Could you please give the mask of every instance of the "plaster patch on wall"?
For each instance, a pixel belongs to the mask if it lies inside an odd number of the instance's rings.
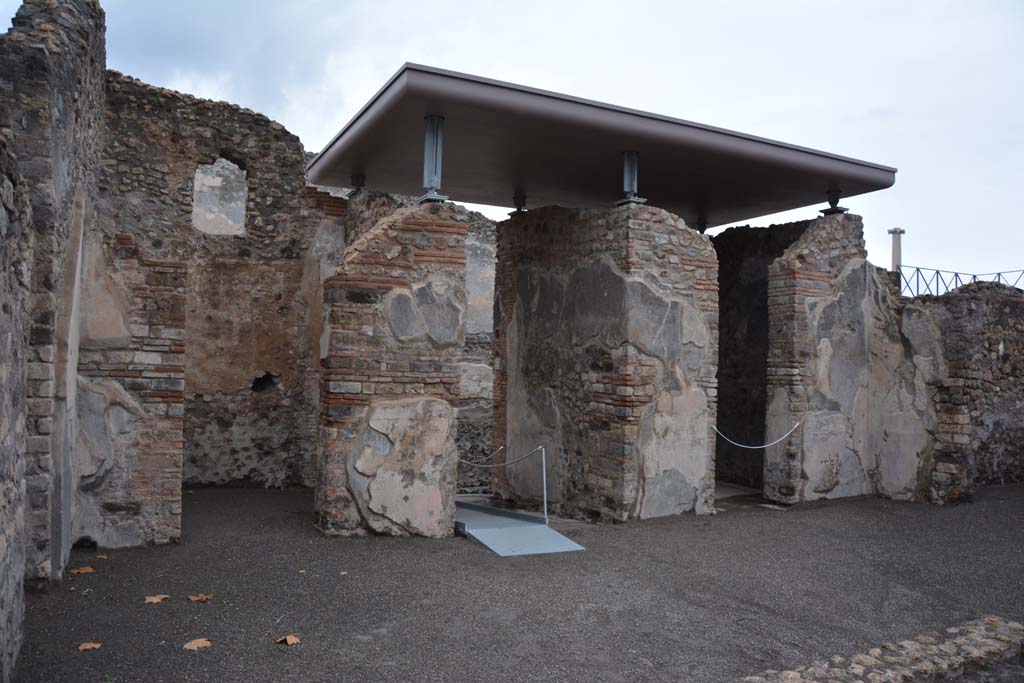
[[[213,235],[245,235],[245,216],[247,193],[246,172],[233,163],[220,157],[212,164],[199,165],[195,172],[193,189],[192,226],[198,231]]]

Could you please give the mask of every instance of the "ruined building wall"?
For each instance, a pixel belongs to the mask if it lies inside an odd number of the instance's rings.
[[[718,318],[717,265],[710,239],[690,229],[676,216],[652,207],[626,206],[609,210],[578,210],[549,207],[515,215],[499,226],[495,286],[495,393],[494,446],[507,448],[495,458],[500,463],[517,458],[543,444],[548,452],[548,496],[562,514],[616,520],[672,514],[690,510],[709,512],[713,506],[713,468]],[[534,458],[494,471],[494,490],[517,503],[536,504],[542,496],[540,462]]]
[[[323,221],[337,221],[304,187],[304,155],[298,139],[270,120],[239,107],[207,101],[147,85],[112,71],[107,74],[107,113],[98,226],[87,238],[80,376],[86,401],[82,403],[75,534],[112,547],[173,540],[179,537],[181,484],[311,484],[317,399],[314,345],[303,275],[309,246]]]
[[[728,229],[712,238],[719,264],[719,298],[720,304],[717,424],[719,431],[738,443],[753,445],[766,443],[765,425],[767,401],[767,362],[769,339],[768,308],[768,272],[770,264],[804,232],[809,220],[766,228],[739,227]],[[763,487],[764,451],[739,448],[720,438],[716,441],[715,480],[732,482],[759,489]]]
[[[104,104],[103,72],[105,57],[103,12],[95,1],[28,0],[19,10],[11,30],[0,39],[0,124],[31,193],[32,219],[30,229],[34,234],[28,378],[26,484],[26,576],[31,579],[59,578],[72,542],[70,530],[73,486],[72,457],[77,429],[77,389],[76,374],[80,296],[78,289],[83,234],[93,219]]]
[[[325,280],[323,298],[326,316],[321,355],[321,414],[315,503],[319,528],[327,534],[349,535],[374,532],[397,535],[449,536],[452,532],[457,457],[455,443],[462,349],[465,342],[465,223],[452,220],[454,211],[447,205],[433,204],[402,209],[382,218],[351,242],[335,275]],[[347,225],[361,215],[359,202],[351,203]]]
[[[1024,425],[1020,419],[1024,412],[1024,294],[1021,290],[990,283],[975,283],[938,297],[920,297],[907,302],[903,316],[903,330],[914,348],[935,348],[936,342],[942,358],[930,359],[915,354],[915,363],[935,365],[938,377],[933,402],[937,423],[935,434],[935,458],[933,469],[926,472],[927,498],[934,502],[953,502],[969,497],[977,485],[1024,481]]]
[[[896,283],[888,272],[866,262],[860,217],[850,215],[834,215],[813,220],[802,235],[769,269],[769,330],[767,435],[785,434],[798,419],[801,427],[782,444],[766,449],[765,492],[772,499],[787,502],[875,493],[897,499],[919,499],[932,462],[936,417],[932,402],[934,386],[941,376],[941,352],[936,334],[905,336]]]
[[[33,236],[29,187],[18,171],[15,157],[9,148],[7,136],[0,134],[0,681],[7,682],[12,678],[16,659],[22,643],[21,627],[24,613],[23,580],[25,573],[25,479],[27,435],[27,371],[32,352],[29,341],[29,323]]]

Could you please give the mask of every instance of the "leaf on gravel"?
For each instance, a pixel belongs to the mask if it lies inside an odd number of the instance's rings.
[[[301,642],[297,634],[288,634],[277,639],[274,643],[283,644],[288,646],[292,646]]]
[[[170,596],[165,594],[159,594],[153,595],[145,596],[145,603],[159,603],[169,599]]]
[[[197,651],[202,648],[207,648],[212,646],[211,642],[207,637],[195,639],[184,644],[183,648],[188,650]]]
[[[95,571],[93,567],[89,565],[69,570],[69,573],[78,575],[85,574],[94,573]]]
[[[339,576],[344,576],[348,575],[348,572],[346,571],[340,571],[339,574]]]
[[[205,603],[214,599],[214,594],[205,594],[201,593],[196,595],[188,595],[187,599],[192,602],[196,602]]]
[[[102,644],[99,642],[82,642],[78,647],[79,651],[95,650],[101,648]]]
[[[105,560],[109,559],[107,554],[96,554],[96,559]]]

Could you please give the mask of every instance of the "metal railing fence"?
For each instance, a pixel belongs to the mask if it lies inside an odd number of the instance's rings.
[[[976,282],[994,282],[1013,287],[1024,287],[1024,270],[1005,271],[981,274],[972,274],[902,265],[900,271],[901,295],[909,297],[929,295],[941,295],[964,285]]]

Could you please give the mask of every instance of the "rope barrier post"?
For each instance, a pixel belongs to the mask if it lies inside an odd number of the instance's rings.
[[[546,527],[549,525],[548,512],[547,487],[546,480],[546,473],[547,469],[546,464],[546,449],[543,445],[540,447],[542,466],[542,476],[543,498],[544,519]]]

